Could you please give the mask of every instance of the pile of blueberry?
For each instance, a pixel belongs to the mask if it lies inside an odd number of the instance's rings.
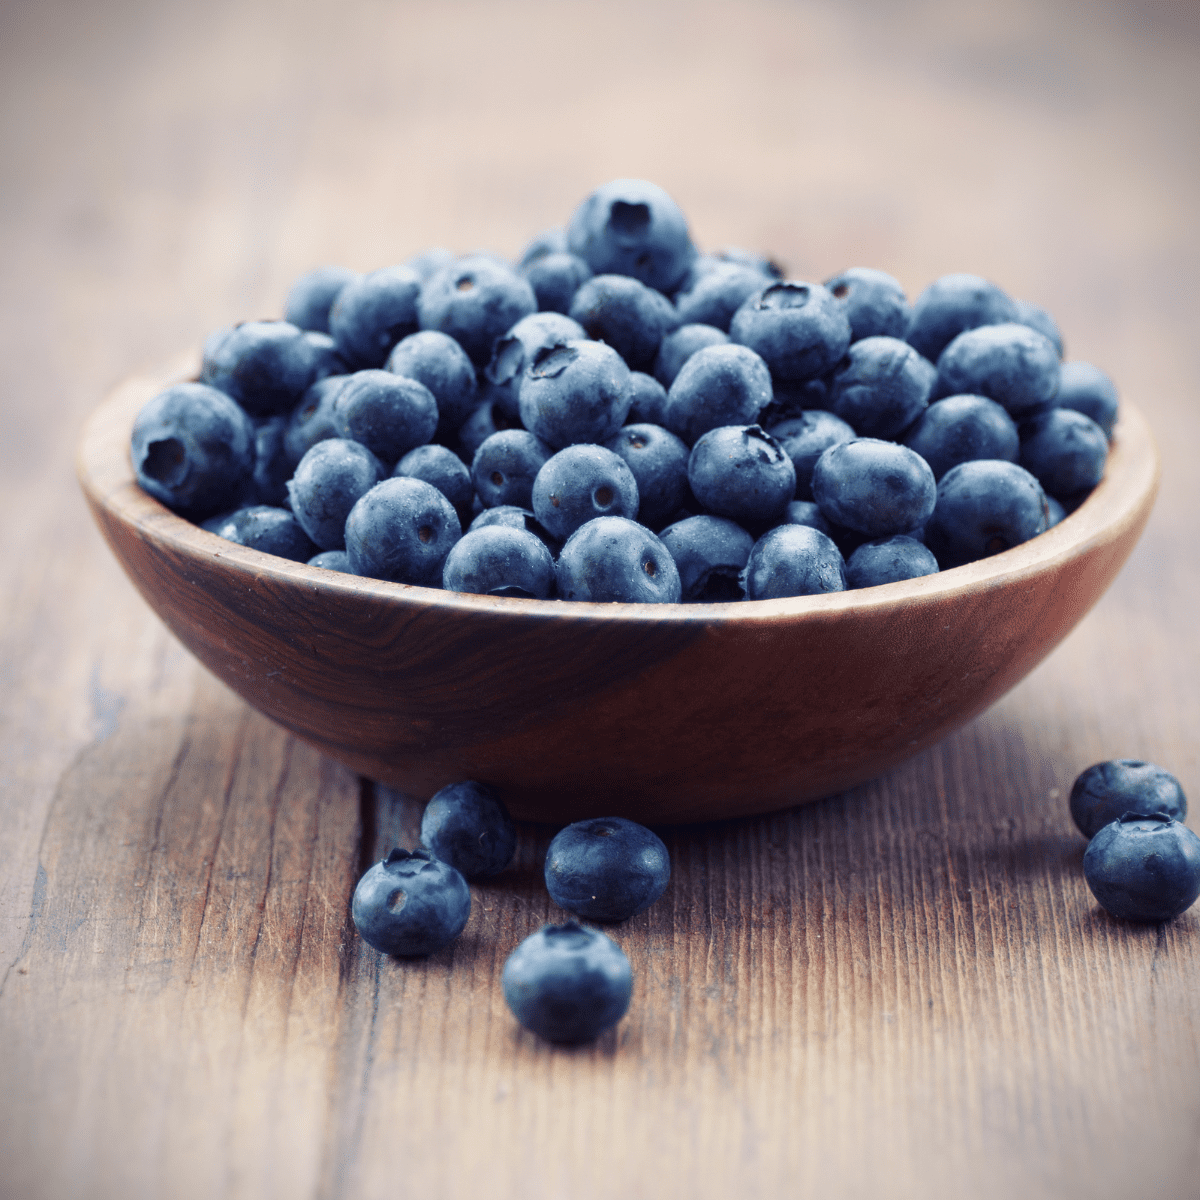
[[[772,262],[744,251],[698,254],[681,210],[663,190],[643,180],[617,180],[588,195],[565,226],[538,235],[515,265],[485,252],[462,257],[437,249],[368,275],[329,266],[302,276],[289,293],[285,320],[249,322],[216,331],[205,343],[200,381],[174,386],[148,402],[134,425],[131,455],[140,486],[173,509],[235,543],[332,569],[454,591],[571,600],[650,602],[749,600],[861,588],[928,574],[1006,550],[1048,529],[1081,502],[1102,476],[1118,407],[1114,384],[1094,365],[1062,361],[1062,339],[1051,315],[975,275],[942,276],[910,303],[898,281],[881,271],[854,267],[821,284],[787,280]]]
[[[516,829],[502,801],[483,783],[466,781],[445,787],[432,797],[423,814],[420,836],[424,848],[409,852],[399,848],[363,874],[352,900],[352,918],[362,938],[380,951],[405,957],[429,954],[448,944],[464,930],[472,907],[467,879],[493,877],[509,864],[516,848]],[[627,957],[612,938],[572,920],[561,926],[549,925],[524,940],[510,956],[501,975],[505,999],[522,1025],[552,1042],[579,1042],[593,1039],[619,1021],[629,1007],[633,974]],[[652,831],[632,821],[615,817],[582,821],[563,828],[550,843],[543,871],[552,901],[570,913],[596,922],[620,922],[645,910],[665,892],[671,874],[667,847]]]

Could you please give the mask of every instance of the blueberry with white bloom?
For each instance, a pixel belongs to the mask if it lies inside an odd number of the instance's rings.
[[[522,430],[500,430],[485,439],[474,454],[471,467],[471,474],[475,490],[486,508],[504,505],[530,508],[534,481],[543,464],[553,455],[554,449],[532,433]]]
[[[386,370],[396,375],[413,379],[425,386],[433,396],[437,406],[440,428],[448,433],[455,431],[472,415],[480,399],[475,368],[460,345],[448,335],[435,331],[419,331],[404,338],[393,348],[386,362]]]
[[[1103,477],[1109,449],[1107,437],[1103,429],[1083,413],[1071,408],[1054,407],[1035,415],[1021,426],[1020,463],[1037,478],[1047,493],[1059,498],[1067,498],[1091,490]]]
[[[867,588],[939,573],[937,558],[922,542],[904,535],[896,535],[890,538],[866,542],[855,549],[846,564],[847,587],[854,589]]]
[[[756,425],[722,427],[705,433],[693,446],[688,465],[688,479],[693,495],[708,512],[753,526],[768,527],[782,519],[788,503],[795,497],[795,467],[780,443]]]
[[[771,375],[766,363],[756,352],[741,344],[712,345],[698,350],[687,359],[669,389],[664,421],[665,426],[690,445],[712,430],[725,426],[756,424],[761,412],[770,404],[773,395]]]
[[[702,514],[685,518],[667,527],[659,535],[675,562],[681,579],[681,600],[686,603],[715,603],[741,600],[742,595],[739,579],[754,545],[754,538],[734,521],[709,514]]]
[[[1005,323],[985,326],[962,333],[949,344],[937,360],[936,397],[964,394],[984,395],[997,401],[1012,415],[1018,418],[1052,402],[1059,387],[1060,365],[1056,350],[1049,340],[1032,328],[1018,323]]]
[[[653,375],[664,388],[670,388],[683,366],[694,353],[708,346],[723,345],[729,342],[728,334],[711,325],[687,323],[667,334],[663,338],[652,369]]]
[[[907,447],[879,439],[859,438],[830,447],[822,454],[814,468],[812,480],[813,497],[830,522],[875,539],[908,532],[924,523],[933,511],[938,496],[937,485],[932,472],[925,460]]]
[[[385,468],[376,456],[362,444],[348,439],[334,438],[319,441],[303,457],[287,486],[291,508],[304,530],[316,545],[324,550],[345,549],[345,520],[357,501],[386,476]]]
[[[470,891],[461,873],[424,850],[406,851],[397,847],[386,859],[370,868],[360,879],[353,896],[351,911],[355,927],[364,940],[380,951],[399,956],[424,956],[441,949],[460,934],[468,921],[471,909]]]
[[[421,823],[421,841],[437,858],[458,870],[466,879],[489,878],[504,870],[512,859],[516,845],[516,828],[506,807],[492,788],[480,782],[468,780],[447,785],[434,794],[425,808]]]
[[[729,331],[731,341],[750,347],[765,360],[773,377],[788,381],[801,381],[819,376],[839,362],[850,344],[850,325],[843,308],[827,289],[820,285],[796,281],[781,281],[770,285],[749,297],[733,317]]]
[[[1018,309],[1014,301],[998,286],[981,277],[969,274],[951,274],[938,278],[915,299],[906,340],[925,358],[936,363],[943,350],[962,332],[983,326],[1019,321]]]
[[[1157,765],[1136,759],[1119,759],[1101,762],[1088,767],[1074,781],[1069,800],[1071,816],[1079,830],[1090,839],[1104,827],[1128,812],[1142,815],[1161,814],[1182,822],[1187,814],[1186,797],[1177,777]]]
[[[562,548],[556,566],[557,589],[560,599],[599,602],[656,603],[678,603],[681,592],[679,575],[671,555],[658,537],[645,527],[627,518],[605,516],[589,521],[576,531]]]
[[[1090,363],[1082,361],[1061,363],[1058,389],[1054,401],[1055,405],[1081,412],[1097,423],[1110,438],[1118,415],[1119,401],[1115,385],[1107,374]]]
[[[752,549],[740,580],[746,600],[774,599],[806,595],[817,595],[846,590],[845,564],[840,552],[830,537],[808,525],[784,524],[771,529],[758,540]]]
[[[812,500],[812,474],[819,456],[831,446],[854,439],[857,433],[846,421],[832,413],[821,409],[804,411],[800,416],[784,420],[770,426],[768,431],[779,441],[792,461],[796,474],[796,499],[801,500]]]
[[[554,560],[545,542],[532,532],[507,524],[493,523],[469,530],[449,551],[443,568],[442,586],[449,591],[546,599],[552,594],[555,582]]]
[[[893,337],[871,336],[854,342],[829,378],[827,405],[863,437],[895,438],[917,420],[926,409],[938,373],[936,368],[905,342]]]
[[[520,386],[519,399],[521,419],[527,430],[556,449],[576,443],[602,443],[616,434],[625,421],[631,401],[628,367],[617,352],[603,343],[586,340],[573,340],[539,350],[525,370]]]
[[[593,272],[584,260],[573,254],[564,252],[545,254],[520,267],[520,272],[527,280],[534,291],[539,311],[546,312],[569,313],[573,299],[582,285],[592,278]]]
[[[491,385],[487,396],[507,416],[519,422],[519,388],[526,368],[542,349],[571,340],[585,339],[587,335],[578,322],[558,312],[539,312],[522,318],[497,341],[491,359],[483,374]]]
[[[393,465],[408,451],[431,441],[438,424],[438,406],[430,390],[414,379],[382,370],[362,370],[347,378],[333,399],[333,417],[340,436],[360,442],[387,464]]]
[[[312,542],[291,512],[281,507],[266,505],[252,505],[204,522],[204,528],[231,542],[296,562],[308,562],[319,548]]]
[[[345,544],[355,573],[363,576],[425,586],[440,587],[446,555],[461,536],[461,526],[454,508],[440,491],[421,480],[401,477],[386,479],[365,493],[352,508],[345,524]]]
[[[870,268],[851,268],[824,282],[825,286],[843,307],[851,328],[852,343],[875,335],[905,339],[911,321],[912,309],[899,282],[885,272]]]
[[[1153,923],[1171,920],[1189,908],[1200,895],[1200,838],[1186,826],[1160,812],[1143,816],[1129,812],[1098,831],[1090,842],[1083,858],[1084,876],[1095,898],[1111,915],[1124,920]]]
[[[595,276],[580,287],[572,301],[569,315],[582,326],[588,337],[602,341],[617,351],[632,370],[648,370],[653,365],[663,337],[679,327],[680,317],[674,306],[659,292],[627,276],[609,274]]]
[[[1017,425],[1002,405],[986,397],[975,395],[955,395],[936,401],[927,408],[913,427],[905,433],[904,444],[922,456],[939,479],[952,467],[964,462],[980,459],[997,459],[1016,462],[1019,454],[1020,442]]]
[[[377,270],[349,283],[339,292],[330,311],[330,332],[347,361],[356,369],[378,368],[383,366],[394,346],[418,329],[417,304],[421,289],[421,279],[415,271],[404,265]]]
[[[686,444],[678,437],[658,424],[626,424],[605,446],[624,461],[636,481],[638,496],[637,519],[651,529],[658,529],[680,511],[689,500],[688,467],[690,452]]]
[[[226,393],[252,416],[259,417],[290,412],[316,379],[318,351],[297,327],[285,321],[254,321],[243,323],[206,342],[200,380]]]

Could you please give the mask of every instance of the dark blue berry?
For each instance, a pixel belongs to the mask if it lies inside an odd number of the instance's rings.
[[[253,502],[277,507],[286,504],[287,491],[286,484],[294,469],[286,451],[285,436],[289,420],[285,415],[261,419],[256,423],[255,436],[255,459],[249,495],[253,497]]]
[[[255,321],[243,323],[206,343],[200,380],[226,393],[252,416],[259,417],[291,412],[316,379],[318,351],[297,327],[285,321]]]
[[[532,511],[515,505],[502,505],[485,509],[472,519],[470,529],[475,530],[494,525],[500,525],[529,532],[539,538],[547,547],[553,555],[557,554],[559,544],[537,520]]]
[[[905,434],[904,444],[919,454],[929,463],[936,479],[940,479],[949,469],[963,462],[979,459],[996,459],[1016,462],[1020,450],[1017,425],[1000,404],[983,396],[958,395],[939,400],[929,406],[912,429]]]
[[[1042,334],[1050,340],[1061,359],[1064,349],[1063,337],[1055,319],[1045,308],[1027,301],[1014,300],[1017,312],[1014,319],[1019,323],[1027,325]]]
[[[727,333],[710,325],[700,324],[685,324],[664,336],[653,366],[653,375],[664,388],[670,388],[684,365],[696,352],[707,347],[728,344],[729,340]]]
[[[749,296],[761,290],[770,280],[764,278],[763,272],[753,267],[731,262],[718,262],[697,277],[690,287],[676,295],[675,302],[680,321],[689,324],[700,324],[728,331],[734,314]]]
[[[308,272],[295,280],[288,294],[284,319],[301,329],[328,334],[330,309],[338,294],[345,285],[361,277],[358,272],[339,266],[324,266]]]
[[[1018,311],[1015,302],[994,284],[978,276],[967,274],[953,274],[939,278],[921,293],[914,302],[906,340],[924,357],[936,363],[943,350],[962,332],[982,326],[1018,321]],[[958,392],[972,389],[953,389]]]
[[[492,877],[507,867],[513,856],[516,844],[516,829],[507,809],[491,787],[475,781],[464,781],[444,786],[430,800],[423,813],[420,834],[422,843],[438,859],[452,866],[467,879]]]
[[[545,254],[520,267],[521,274],[527,279],[535,294],[539,311],[547,312],[569,313],[573,299],[582,285],[592,278],[593,274],[586,262],[575,254],[563,252]]]
[[[348,284],[339,292],[330,312],[330,331],[343,355],[355,369],[379,368],[383,366],[394,346],[418,329],[417,304],[421,289],[421,278],[411,267],[396,266],[375,271]]]
[[[641,179],[618,179],[593,191],[577,208],[567,227],[568,249],[586,261],[594,273],[627,275],[668,295],[678,287],[696,257],[683,212],[662,188]]]
[[[474,488],[469,469],[456,454],[444,446],[428,444],[411,450],[401,458],[392,472],[393,476],[406,476],[423,480],[437,488],[449,500],[464,523],[469,516],[474,495]]]
[[[1061,364],[1059,386],[1054,402],[1057,406],[1078,411],[1089,417],[1111,437],[1118,413],[1119,403],[1117,391],[1110,377],[1098,368],[1087,362],[1075,361]]]
[[[210,519],[203,527],[227,540],[243,546],[297,562],[307,562],[317,553],[318,547],[312,542],[291,512],[283,508],[266,505],[254,505],[237,510],[224,516]]]
[[[360,879],[354,893],[351,910],[354,923],[362,938],[379,951],[400,956],[424,956],[441,949],[460,934],[468,921],[471,909],[470,891],[461,873],[452,866],[423,850],[409,852],[396,848],[384,861],[373,866]]]
[[[869,268],[851,268],[826,281],[824,285],[842,306],[850,325],[852,342],[876,336],[906,339],[913,312],[902,287],[897,280],[884,272]]]
[[[524,268],[546,255],[567,253],[567,242],[566,227],[558,226],[545,229],[538,234],[527,244],[518,261],[518,266]]]
[[[387,360],[386,370],[396,375],[413,379],[425,386],[433,396],[437,406],[440,432],[454,433],[473,414],[479,401],[476,370],[462,348],[451,336],[435,331],[422,331],[408,335],[395,346]]]
[[[831,538],[811,526],[798,524],[783,524],[771,529],[755,543],[740,579],[746,600],[773,599],[806,595],[816,595],[846,590],[845,564],[841,554]]]
[[[688,463],[688,480],[695,499],[710,513],[755,526],[770,526],[781,519],[788,503],[795,497],[795,470],[791,460],[779,442],[756,425],[721,427],[704,434],[693,447]]]
[[[320,441],[339,436],[333,410],[333,402],[339,389],[349,376],[333,375],[317,381],[308,390],[289,418],[284,437],[284,444],[287,457],[294,467],[311,447]]]
[[[518,430],[525,432],[521,427],[519,420],[514,420],[506,416],[497,404],[490,400],[485,400],[479,404],[469,418],[463,423],[458,432],[457,447],[465,461],[471,461],[481,445],[496,432]]]
[[[739,577],[745,567],[754,544],[754,538],[734,521],[703,513],[680,520],[662,531],[660,538],[671,554],[680,575],[682,601],[686,603],[720,603],[741,600],[742,592]]]
[[[847,587],[854,589],[867,588],[939,573],[937,558],[922,542],[904,535],[897,535],[887,539],[867,542],[855,549],[846,564]]]
[[[308,560],[308,565],[350,574],[354,574],[347,552],[343,550],[321,551]]]
[[[1108,453],[1108,439],[1103,429],[1085,414],[1070,408],[1054,407],[1037,414],[1022,424],[1019,462],[1039,480],[1046,492],[1059,498],[1067,498],[1092,489],[1103,477]]]
[[[853,440],[856,436],[855,430],[844,420],[830,412],[814,408],[797,417],[785,420],[771,426],[769,431],[780,443],[792,461],[796,474],[796,499],[812,500],[812,476],[817,460],[831,446]]]
[[[552,900],[567,911],[590,920],[618,923],[645,910],[664,893],[670,878],[670,858],[664,842],[649,829],[623,817],[588,819],[563,828],[550,843],[544,867],[546,885]]]
[[[555,579],[554,559],[545,543],[532,532],[505,524],[491,523],[469,530],[452,548],[445,559],[441,585],[449,591],[479,594],[492,594],[544,599],[552,595]]]
[[[659,292],[626,275],[597,275],[579,287],[570,307],[570,316],[580,324],[590,338],[602,341],[618,352],[632,370],[649,370],[654,362],[664,336],[680,326],[679,314],[669,300]]]
[[[656,424],[626,424],[605,446],[624,460],[636,482],[638,497],[637,519],[651,529],[658,529],[677,514],[689,500],[688,469],[689,449],[680,438]]]
[[[1057,393],[1060,371],[1058,355],[1050,341],[1032,328],[1014,322],[984,326],[962,333],[949,344],[938,359],[935,397],[965,394],[982,395],[998,401],[1011,415],[1020,416],[1051,402]]]
[[[630,406],[629,369],[618,353],[603,343],[585,340],[577,340],[541,349],[524,371],[519,393],[521,419],[527,430],[556,449],[580,442],[601,444],[616,434],[625,421]]]
[[[628,1009],[632,991],[632,972],[628,959],[618,946],[601,932],[570,922],[559,926],[549,925],[524,940],[507,959],[502,974],[502,987],[507,1004],[522,1026],[550,1042],[577,1043],[593,1040],[618,1022]]]
[[[1077,827],[1089,840],[1103,828],[1127,813],[1142,815],[1161,814],[1179,821],[1185,820],[1187,809],[1186,797],[1178,780],[1163,768],[1140,760],[1122,759],[1097,763],[1083,771],[1074,782],[1069,801],[1071,815]]]
[[[340,436],[360,442],[386,464],[393,465],[408,451],[431,441],[438,424],[438,406],[430,390],[414,379],[382,370],[362,370],[347,378],[333,399],[333,417]]]
[[[938,496],[937,485],[931,470],[923,458],[906,447],[878,439],[859,438],[832,446],[821,455],[814,468],[812,480],[813,497],[830,522],[876,539],[909,532],[929,519]]]
[[[325,550],[345,549],[345,520],[357,501],[386,475],[385,469],[376,456],[364,446],[352,440],[334,438],[322,440],[306,453],[287,486],[291,508],[303,528],[316,545]]]
[[[204,384],[188,383],[173,386],[150,400],[141,410],[133,426],[130,453],[138,482],[146,492],[176,511],[193,519],[202,519],[235,505],[249,482],[255,463],[255,429],[246,412],[224,393]]]
[[[754,424],[772,398],[771,375],[767,365],[757,353],[742,345],[726,344],[706,347],[695,352],[686,361],[669,388],[665,416],[665,426],[690,445],[712,430],[722,427]]]
[[[519,422],[519,389],[526,368],[541,350],[571,340],[585,339],[586,335],[581,324],[558,312],[539,312],[522,318],[497,342],[491,359],[484,373],[491,386],[487,396],[510,418]]]
[[[652,424],[662,426],[667,400],[667,393],[665,388],[658,380],[647,374],[640,372],[631,372],[629,389],[631,398],[631,402],[626,421],[631,424]]]
[[[835,531],[821,511],[819,505],[812,501],[800,500],[794,500],[788,503],[782,523],[810,526],[834,539]]]
[[[581,526],[562,548],[556,567],[557,590],[561,599],[596,602],[678,603],[681,592],[679,575],[669,551],[651,531],[634,521],[620,517],[600,517]]]
[[[802,282],[787,281],[772,284],[748,298],[734,316],[729,331],[731,341],[748,346],[762,357],[774,377],[787,381],[801,381],[819,376],[839,362],[850,344],[850,326],[842,306],[825,287]]]
[[[1200,838],[1183,824],[1161,813],[1141,816],[1130,813],[1113,821],[1095,833],[1084,854],[1083,868],[1086,881],[1096,899],[1113,917],[1139,922],[1160,922],[1173,919],[1191,906],[1200,894]]]
[[[355,574],[368,577],[434,587],[441,586],[443,566],[447,554],[461,536],[461,526],[454,508],[441,492],[423,481],[409,478],[390,478],[379,483],[360,498],[351,510],[345,525],[346,546]]]
[[[527,430],[501,430],[486,438],[472,457],[471,474],[475,489],[483,504],[489,508],[504,505],[530,509],[534,481],[542,466],[554,453],[553,448]]]
[[[565,448],[549,458],[539,471],[532,490],[532,508],[539,522],[557,539],[564,541],[584,523],[602,516],[637,518],[639,495],[636,479],[622,457],[601,445],[577,444]]]
[[[926,409],[937,375],[937,368],[906,343],[894,337],[872,336],[854,342],[828,380],[827,406],[864,437],[894,438],[916,421]]]

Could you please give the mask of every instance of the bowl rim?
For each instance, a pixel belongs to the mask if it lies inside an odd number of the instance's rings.
[[[729,622],[745,623],[893,608],[909,601],[945,600],[1018,583],[1063,565],[1114,537],[1134,522],[1153,501],[1160,481],[1160,456],[1148,423],[1139,411],[1123,399],[1103,478],[1083,503],[1057,525],[1029,541],[988,558],[915,579],[834,593],[766,600],[667,604],[549,600],[478,595],[358,576],[295,562],[227,541],[173,512],[138,486],[129,453],[133,421],[143,405],[167,386],[197,380],[200,354],[193,349],[160,368],[125,379],[85,420],[78,443],[75,471],[91,506],[135,529],[142,538],[192,558],[221,559],[231,570],[293,586],[371,599],[381,604],[433,608],[449,612],[508,614],[536,620],[573,616],[641,625],[700,620],[717,626]]]

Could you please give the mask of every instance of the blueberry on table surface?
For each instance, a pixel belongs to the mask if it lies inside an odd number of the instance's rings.
[[[440,331],[456,339],[462,346],[476,367],[482,368],[489,362],[496,340],[504,335],[520,319],[537,311],[536,297],[528,281],[504,263],[482,253],[456,260],[429,278],[421,288],[418,309],[420,329]]]
[[[796,417],[785,419],[770,426],[768,432],[779,441],[792,461],[796,474],[796,499],[812,500],[812,475],[817,461],[823,452],[834,445],[853,440],[857,435],[853,427],[832,412],[815,408]]]
[[[432,392],[417,380],[382,370],[373,369],[359,371],[347,378],[333,399],[333,417],[339,436],[360,442],[391,468],[408,450],[430,442],[438,426],[438,408]]]
[[[629,367],[615,350],[601,342],[579,339],[545,347],[538,351],[526,368],[519,387],[519,404],[521,419],[526,429],[557,450],[575,443],[602,443],[615,435],[625,422],[631,401]]]
[[[846,590],[845,564],[841,552],[829,536],[808,525],[784,524],[771,529],[755,543],[741,576],[741,583],[746,600],[774,599],[806,595],[817,595]]]
[[[589,444],[576,444],[565,448],[549,458],[539,471],[532,490],[532,507],[538,521],[558,540],[564,541],[586,522],[602,516],[637,518],[639,505],[639,489],[634,475],[621,456],[602,446]]]
[[[516,844],[516,828],[507,809],[491,787],[476,781],[462,781],[442,787],[429,801],[422,816],[420,836],[422,844],[438,859],[453,867],[468,879],[492,877],[505,869],[512,859]]]
[[[299,328],[285,321],[252,321],[240,324],[219,337],[206,342],[200,373],[201,381],[226,393],[254,418],[291,412],[317,377],[318,350]]]
[[[733,317],[729,331],[730,341],[750,347],[766,361],[774,379],[799,382],[819,376],[840,362],[851,342],[850,325],[843,308],[827,289],[820,285],[796,281],[784,281],[771,284],[748,298]]]
[[[453,507],[442,493],[424,481],[406,477],[394,477],[382,481],[363,495],[350,511],[345,524],[345,543],[355,574],[367,577],[433,587],[441,586],[444,560],[461,535],[461,525]]]
[[[164,504],[190,519],[202,519],[235,506],[252,476],[255,462],[255,427],[245,411],[226,394],[202,383],[177,384],[152,398],[139,412],[131,434],[131,458],[140,488]]]
[[[938,370],[904,341],[894,337],[872,336],[853,343],[828,380],[827,406],[864,437],[896,438],[926,411]]]
[[[996,460],[976,460],[960,464],[947,472],[937,484],[935,508],[925,527],[925,542],[935,554],[943,570],[997,554],[1020,544],[1045,531],[1048,526],[1049,511],[1044,491],[1037,479],[1018,464]]]
[[[901,284],[885,272],[869,268],[851,268],[824,282],[825,286],[843,307],[851,328],[852,343],[867,337],[880,336],[906,338],[911,320],[912,310]]]
[[[640,179],[617,179],[593,191],[576,209],[567,226],[567,249],[587,262],[594,273],[627,275],[667,295],[675,291],[686,275],[696,255],[682,210],[661,187]]]
[[[627,1011],[632,993],[632,970],[628,959],[615,942],[602,933],[572,921],[561,925],[549,925],[522,941],[504,964],[501,981],[506,1003],[522,1026],[550,1042],[568,1043],[591,1041],[616,1024]]]
[[[484,375],[490,385],[487,397],[514,421],[520,421],[519,390],[525,370],[539,351],[566,341],[586,339],[586,332],[578,322],[559,312],[538,312],[522,318],[497,341]]]
[[[914,300],[911,319],[906,339],[918,352],[935,363],[944,349],[962,332],[978,327],[1019,321],[1017,305],[1002,289],[984,278],[969,274],[953,274],[939,277]]]
[[[1200,838],[1183,824],[1162,813],[1141,816],[1131,812],[1103,827],[1093,836],[1084,855],[1083,866],[1086,882],[1097,900],[1113,917],[1140,922],[1159,922],[1173,919],[1192,905],[1200,894]]]
[[[648,828],[622,817],[586,819],[560,830],[548,847],[544,868],[545,882],[552,900],[567,911],[590,920],[620,922],[645,910],[664,893],[670,878],[670,858],[664,842]]]
[[[679,512],[687,502],[690,495],[687,474],[690,451],[681,439],[658,424],[645,423],[626,425],[605,444],[606,448],[619,456],[629,468],[636,482],[639,500],[636,516],[641,523],[652,529],[659,529]]]
[[[887,539],[864,543],[853,552],[846,564],[847,587],[851,589],[862,589],[939,573],[937,558],[922,542],[904,535],[897,535]]]
[[[1186,798],[1179,782],[1173,775],[1157,765],[1134,759],[1117,759],[1094,764],[1081,773],[1074,782],[1069,802],[1072,818],[1084,836],[1090,839],[1101,829],[1128,812],[1142,815],[1161,814],[1183,822],[1187,811]]]
[[[1103,429],[1094,421],[1083,413],[1071,408],[1054,407],[1037,414],[1021,425],[1019,462],[1037,478],[1048,494],[1064,499],[1091,490],[1103,476],[1108,454],[1108,439]]]
[[[970,330],[958,335],[945,349],[937,360],[937,378],[934,394],[936,398],[964,394],[982,395],[998,401],[1010,414],[1018,418],[1052,402],[1059,387],[1060,365],[1057,351],[1046,337],[1030,327],[1017,323],[1002,323]]]
[[[443,567],[442,585],[446,590],[463,593],[505,595],[541,599],[549,598],[555,585],[555,567],[551,552],[539,537],[525,529],[503,524],[489,524],[470,530],[449,550]]]
[[[330,311],[330,333],[344,356],[354,369],[379,368],[383,366],[395,345],[418,329],[417,304],[422,284],[417,273],[405,265],[377,270],[350,283],[339,292]]]
[[[343,267],[330,265],[317,268],[304,274],[295,280],[288,294],[285,311],[285,319],[300,329],[328,334],[330,309],[338,294],[345,285],[361,277],[359,272]]]
[[[320,441],[304,455],[287,487],[292,511],[312,541],[323,550],[345,549],[345,524],[350,512],[358,500],[385,477],[386,471],[376,456],[360,443],[347,439],[333,438]]]
[[[600,602],[678,603],[681,593],[679,574],[670,553],[660,539],[648,529],[634,521],[620,517],[599,517],[580,526],[563,547],[556,564],[556,584],[560,599]]]
[[[471,474],[475,490],[485,507],[512,506],[530,509],[534,481],[545,462],[553,455],[554,449],[534,434],[524,430],[501,430],[488,436],[479,446],[472,459]]]
[[[1078,411],[1089,417],[1099,425],[1110,438],[1118,415],[1119,401],[1115,385],[1107,374],[1090,363],[1082,361],[1063,362],[1060,367],[1059,386],[1054,402],[1057,406]]]
[[[878,439],[859,438],[836,444],[822,454],[815,465],[812,478],[813,497],[829,521],[875,539],[909,532],[929,519],[938,496],[938,487],[930,467],[920,455],[904,446]]]
[[[204,522],[204,528],[231,542],[296,562],[306,562],[317,553],[318,548],[308,536],[291,511],[280,507],[265,505],[252,505]]]
[[[578,289],[571,304],[569,315],[582,326],[588,337],[602,341],[617,351],[631,369],[648,370],[654,362],[664,336],[680,326],[680,315],[663,294],[625,275],[595,275]]]
[[[788,504],[795,496],[796,485],[795,468],[781,444],[757,425],[719,427],[705,433],[692,448],[688,463],[688,481],[695,499],[710,513],[753,526],[769,526],[781,520]]]
[[[444,426],[448,432],[456,431],[473,413],[480,399],[475,368],[461,346],[451,336],[435,331],[419,331],[404,338],[393,348],[386,362],[386,371],[415,380],[428,389],[436,402],[440,426]]]
[[[728,334],[713,326],[699,323],[687,323],[664,335],[652,369],[653,376],[665,389],[669,389],[685,364],[696,352],[710,346],[729,344]]]
[[[754,544],[754,538],[735,521],[703,513],[681,520],[662,530],[660,537],[675,561],[681,580],[681,600],[686,603],[721,603],[741,600],[742,592],[739,580]]]
[[[1016,462],[1021,447],[1017,425],[1002,405],[986,397],[974,395],[956,395],[935,401],[923,413],[913,427],[904,434],[903,443],[919,454],[929,463],[936,479],[940,479],[951,468],[963,462],[981,459],[996,459]]]
[[[754,424],[773,397],[771,374],[764,360],[749,347],[733,344],[718,344],[699,349],[687,359],[669,387],[664,418],[665,426],[690,446],[711,430],[726,426],[746,426]]]
[[[361,937],[377,950],[399,956],[424,956],[441,949],[461,933],[471,914],[471,895],[464,876],[451,865],[422,850],[406,851],[397,847],[386,859],[370,868],[359,881],[352,900],[352,918]]]

